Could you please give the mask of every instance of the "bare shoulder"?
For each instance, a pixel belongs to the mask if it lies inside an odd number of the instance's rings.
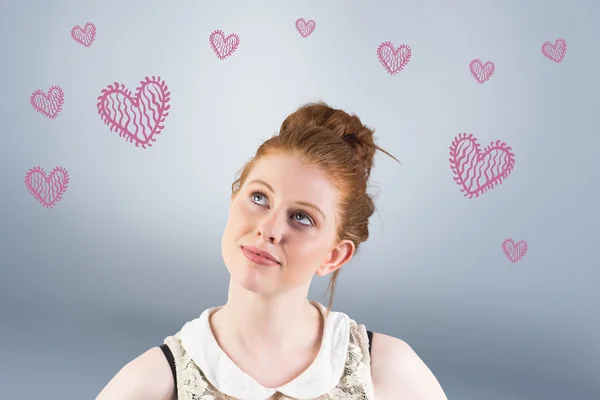
[[[153,347],[128,363],[113,377],[96,398],[96,400],[132,400],[136,399],[155,400],[172,400],[176,399],[175,387],[172,373],[166,357],[159,347]]]
[[[371,348],[371,369],[376,398],[379,400],[396,399],[427,400],[448,400],[441,386],[431,371],[410,346],[406,342],[394,337],[379,333],[373,333]]]

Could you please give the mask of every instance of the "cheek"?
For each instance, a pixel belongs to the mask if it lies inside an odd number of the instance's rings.
[[[232,219],[234,225],[241,229],[246,229],[253,224],[257,214],[257,210],[248,204],[237,204],[232,211]]]
[[[327,227],[316,235],[305,241],[302,252],[303,252],[302,257],[309,259],[314,263],[315,268],[319,266],[330,254],[334,240],[335,231]]]
[[[243,203],[243,199],[239,199],[234,202],[230,208],[225,231],[226,236],[235,240],[239,238],[240,235],[245,235],[254,228],[255,224],[256,216],[257,211],[248,205]]]
[[[295,265],[303,265],[307,268],[313,269],[318,267],[325,258],[328,252],[328,248],[325,243],[326,242],[321,235],[308,239],[305,237],[299,239],[294,247],[293,256],[293,261]]]

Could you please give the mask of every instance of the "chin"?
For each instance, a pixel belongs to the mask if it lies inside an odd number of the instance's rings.
[[[239,270],[232,273],[230,269],[231,280],[234,285],[252,293],[266,295],[276,294],[278,291],[272,284],[272,282],[268,282],[268,279],[253,268],[245,266],[239,269],[246,269],[244,270]]]

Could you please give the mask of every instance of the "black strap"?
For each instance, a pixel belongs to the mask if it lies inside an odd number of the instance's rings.
[[[174,380],[175,390],[176,393],[177,391],[177,380],[175,362],[173,355],[170,349],[167,344],[161,344],[160,347],[168,361],[171,369]]]
[[[370,356],[371,354],[371,345],[373,336],[373,332],[367,330],[367,333],[369,345],[368,346]]]

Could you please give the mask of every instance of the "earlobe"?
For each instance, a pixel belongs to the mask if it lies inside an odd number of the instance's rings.
[[[336,267],[332,268],[330,264],[324,263],[319,266],[319,267],[315,272],[317,276],[323,277],[334,271],[340,267],[334,268]]]

